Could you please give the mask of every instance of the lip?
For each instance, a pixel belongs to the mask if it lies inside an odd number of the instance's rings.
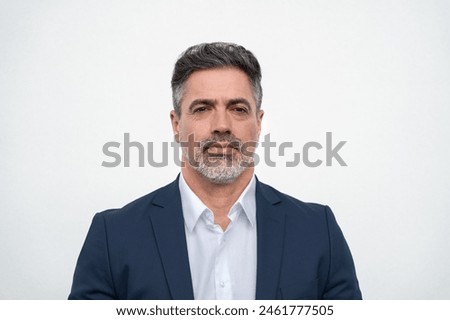
[[[214,146],[214,147],[207,148],[205,151],[210,157],[219,157],[232,156],[233,154],[233,148],[228,147],[222,148]]]
[[[210,142],[205,144],[204,147],[204,151],[211,149],[220,150],[218,149],[225,150],[230,150],[234,149],[239,150],[239,146],[240,146],[238,141],[223,142],[219,142],[215,141],[214,142]]]
[[[227,145],[223,146],[219,145],[210,145],[212,146],[207,146],[206,149],[209,150],[230,150],[230,151],[234,149],[236,149],[231,146]]]

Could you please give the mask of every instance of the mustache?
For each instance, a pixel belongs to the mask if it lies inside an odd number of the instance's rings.
[[[200,141],[200,147],[202,151],[203,152],[204,152],[208,149],[214,147],[220,148],[224,148],[224,144],[225,142],[225,147],[232,148],[238,150],[240,150],[242,143],[240,139],[239,139],[234,135],[230,133],[215,133],[214,135],[204,140]]]

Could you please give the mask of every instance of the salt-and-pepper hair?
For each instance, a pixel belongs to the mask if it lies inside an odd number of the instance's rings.
[[[175,65],[171,82],[172,90],[173,106],[178,117],[181,113],[181,103],[183,96],[185,84],[191,74],[197,71],[202,70],[232,67],[237,68],[244,72],[248,77],[251,84],[256,102],[256,110],[260,110],[262,101],[261,70],[259,63],[253,53],[241,46],[233,43],[216,42],[212,43],[204,43],[192,46],[182,53]]]

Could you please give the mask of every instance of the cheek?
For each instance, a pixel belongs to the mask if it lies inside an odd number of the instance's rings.
[[[259,129],[256,125],[252,124],[253,125],[242,126],[244,127],[240,128],[239,133],[237,131],[236,134],[238,137],[239,138],[246,141],[258,141]]]
[[[206,130],[205,131],[205,127],[200,124],[193,125],[184,123],[186,124],[184,124],[180,125],[179,130],[179,132],[180,140],[185,141],[199,141],[208,137],[209,137]]]

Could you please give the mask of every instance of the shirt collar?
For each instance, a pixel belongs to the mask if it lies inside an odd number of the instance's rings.
[[[182,205],[183,215],[186,226],[190,232],[194,229],[200,217],[205,211],[209,209],[198,197],[187,184],[181,172],[179,180],[179,187]],[[252,227],[256,227],[256,180],[254,175],[234,205],[230,208],[230,213],[233,212],[236,206],[240,206],[243,210]]]

